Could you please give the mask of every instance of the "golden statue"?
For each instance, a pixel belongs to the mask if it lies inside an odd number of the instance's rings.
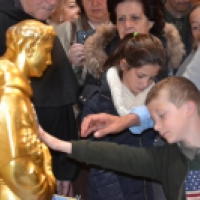
[[[33,20],[25,20],[9,28],[6,34],[7,51],[0,59],[0,200],[50,200],[53,196],[55,185],[55,179],[52,172],[51,165],[51,157],[47,147],[38,139],[38,126],[35,112],[30,99],[32,95],[32,90],[30,84],[30,77],[38,77],[42,75],[44,71],[51,62],[51,51],[55,35],[54,31],[52,27]]]

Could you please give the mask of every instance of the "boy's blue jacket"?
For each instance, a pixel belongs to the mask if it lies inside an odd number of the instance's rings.
[[[89,182],[88,193],[88,199],[96,200],[103,199],[116,199],[124,200],[133,199],[142,199],[153,200],[151,185],[147,179],[135,177],[121,173],[103,170],[103,169],[92,167],[90,170]],[[115,115],[118,115],[114,106],[111,96],[110,90],[104,75],[101,79],[101,85],[98,91],[94,90],[93,94],[89,97],[87,97],[87,101],[83,109],[82,118],[90,114],[99,113],[103,112]],[[109,135],[98,140],[99,141],[105,141],[109,143],[125,144],[125,145],[138,147],[145,146],[151,146],[154,140],[154,133],[149,133],[141,135],[135,135],[131,133],[128,128],[119,134],[113,135]],[[97,140],[97,139],[92,138],[93,140]]]
[[[120,145],[112,143],[101,142],[85,141],[81,141],[77,142],[75,140],[72,144],[72,153],[70,157],[82,162],[95,165],[100,166],[106,169],[110,169],[133,175],[148,177],[159,181],[162,183],[166,196],[168,200],[183,200],[183,191],[184,181],[186,177],[188,170],[188,160],[185,155],[181,152],[177,144],[170,145],[166,144],[165,146],[148,148],[137,148],[124,145]]]

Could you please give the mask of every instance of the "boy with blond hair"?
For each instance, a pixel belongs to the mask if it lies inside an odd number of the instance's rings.
[[[45,143],[50,147],[59,151],[66,152],[70,157],[82,162],[99,166],[108,169],[119,171],[133,175],[147,177],[158,180],[162,183],[167,199],[171,200],[188,199],[188,200],[200,198],[200,127],[200,93],[194,84],[186,78],[180,77],[170,77],[156,84],[150,91],[146,100],[146,104],[154,121],[154,127],[160,134],[169,143],[164,146],[148,148],[137,148],[109,143],[86,141],[71,142],[71,143],[58,140],[41,130],[40,136]]]

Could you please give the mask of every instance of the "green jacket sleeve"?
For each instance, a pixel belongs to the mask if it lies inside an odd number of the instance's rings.
[[[108,169],[122,172],[127,173],[132,175],[148,177],[153,179],[160,180],[160,176],[161,174],[160,169],[162,169],[162,165],[163,161],[162,156],[164,148],[159,147],[149,148],[140,148],[132,147],[125,145],[120,145],[113,143],[102,142],[86,141],[77,141],[72,142],[72,154],[69,156],[81,162],[86,162],[84,163],[95,165]]]

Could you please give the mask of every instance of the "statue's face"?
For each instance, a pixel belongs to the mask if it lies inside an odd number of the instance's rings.
[[[47,67],[49,65],[52,63],[51,58],[51,52],[53,44],[53,38],[48,38],[50,39],[43,40],[33,46],[29,57],[27,57],[27,62],[29,70],[29,75],[33,77],[38,77],[42,76],[42,75],[44,71]]]

